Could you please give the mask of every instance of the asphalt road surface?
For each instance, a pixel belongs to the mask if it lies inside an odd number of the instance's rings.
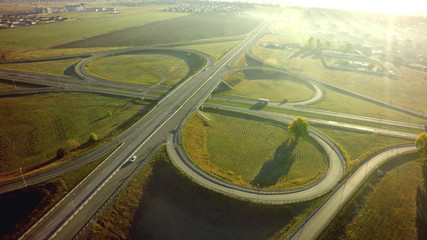
[[[227,64],[231,63],[247,51],[262,33],[267,24],[263,25],[254,31],[243,41],[216,64],[212,66],[207,66],[207,71],[202,71],[190,78],[170,92],[167,96],[160,101],[157,106],[133,126],[120,135],[121,146],[97,168],[22,236],[21,239],[72,239],[92,217],[100,207],[121,185],[131,174],[138,164],[143,164],[158,145],[165,141],[168,133],[173,130],[187,118],[209,95],[216,87]],[[133,155],[139,156],[131,165],[126,161]]]

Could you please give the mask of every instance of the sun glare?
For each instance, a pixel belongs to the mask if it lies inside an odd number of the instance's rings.
[[[378,1],[366,0],[353,1],[347,0],[348,1],[338,0],[325,0],[321,1],[311,0],[292,0],[288,1],[282,2],[282,5],[297,5],[311,7],[330,8],[362,11],[371,12],[375,12],[397,14],[427,14],[427,2],[417,0],[395,1],[388,1],[382,0]]]

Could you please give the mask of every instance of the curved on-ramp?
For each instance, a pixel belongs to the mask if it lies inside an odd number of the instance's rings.
[[[278,204],[291,203],[305,201],[318,197],[328,192],[333,189],[344,174],[345,166],[345,162],[341,153],[333,143],[325,137],[316,131],[312,130],[310,134],[322,147],[325,151],[329,160],[329,166],[324,176],[316,182],[310,185],[296,189],[274,190],[258,188],[251,188],[231,183],[215,176],[205,171],[192,162],[180,145],[180,135],[175,132],[168,137],[167,146],[167,150],[173,164],[183,171],[187,175],[201,185],[209,189],[237,198],[268,204]]]
[[[270,101],[268,105],[277,107],[290,106],[301,106],[305,105],[312,104],[319,102],[323,99],[325,95],[325,91],[323,87],[316,82],[305,78],[299,78],[295,76],[288,71],[275,68],[267,67],[261,67],[245,66],[247,67],[232,68],[223,74],[226,75],[232,72],[242,70],[250,70],[263,71],[276,72],[294,77],[303,82],[303,83],[308,85],[314,93],[313,96],[308,99],[300,101],[294,102],[288,102]],[[233,102],[237,102],[249,104],[256,104],[257,100],[241,98],[237,97],[221,96],[212,96],[212,99],[224,100]]]

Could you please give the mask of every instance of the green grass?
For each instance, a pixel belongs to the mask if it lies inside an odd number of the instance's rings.
[[[258,204],[231,198],[202,187],[188,178],[171,163],[163,146],[156,155],[117,197],[114,201],[82,239],[106,239],[112,237],[122,239],[203,239],[211,240],[216,239],[246,239],[250,240],[267,239],[279,239],[293,230],[323,199],[304,203],[275,206]]]
[[[307,85],[286,75],[278,74],[263,73],[262,71],[258,71],[254,77],[252,71],[245,71],[245,73],[241,72],[233,72],[223,78],[230,85],[234,88],[220,93],[222,95],[246,98],[252,99],[265,98],[271,101],[291,101],[289,102],[301,101],[310,98],[313,94],[313,90],[307,87]]]
[[[314,113],[310,113],[296,110],[276,108],[274,107],[265,107],[261,109],[265,111],[275,112],[293,115],[298,116],[310,117],[312,118],[328,120],[365,126],[368,127],[372,127],[385,129],[404,132],[411,133],[419,134],[423,131],[421,130],[411,128],[399,127],[391,126],[386,124],[378,123],[374,123],[362,121],[343,118],[338,117],[334,116],[330,116]],[[209,100],[208,102],[220,104],[233,106],[245,108],[252,108],[253,105],[242,103],[231,102],[227,101],[213,100]]]
[[[230,50],[236,46],[241,41],[219,41],[219,42],[200,44],[186,45],[179,48],[191,49],[203,52],[208,54],[212,56],[215,62],[216,61],[217,61],[227,54]]]
[[[223,14],[208,14],[204,15],[189,15],[152,23],[141,26],[133,27],[96,36],[59,46],[59,48],[99,47],[122,46],[142,46],[168,44],[187,44],[193,41],[207,39],[216,39],[220,37],[240,36],[241,38],[261,23],[262,19],[253,18],[247,15]]]
[[[27,188],[6,193],[0,195],[0,205],[2,228],[0,228],[0,239],[17,239],[32,225],[37,221],[45,214],[85,177],[109,155],[109,153],[103,157],[81,168],[39,184],[31,186]]]
[[[397,111],[366,101],[360,99],[355,97],[349,96],[339,92],[327,88],[326,96],[321,102],[314,104],[310,105],[307,107],[318,109],[352,114],[372,117],[384,119],[389,119],[398,121],[415,123],[422,124],[427,120],[419,118]]]
[[[353,131],[346,130],[342,129],[338,129],[330,128],[322,126],[316,126],[316,130],[317,129],[332,139],[338,144],[342,146],[347,153],[351,160],[347,163],[347,167],[346,172],[351,172],[352,169],[368,157],[377,152],[388,147],[405,144],[410,144],[415,142],[411,140],[379,135],[377,134],[364,133]]]
[[[386,164],[380,169],[386,173],[385,177],[379,178],[376,174],[371,176],[368,182],[361,188],[321,235],[319,239],[423,239],[421,231],[425,231],[418,226],[420,220],[417,211],[422,210],[416,208],[421,204],[427,200],[420,195],[420,189],[423,189],[427,180],[426,172],[422,173],[427,169],[426,159],[417,159],[416,154],[411,154],[398,157]]]
[[[320,178],[325,172],[328,166],[327,160],[319,145],[310,139],[300,139],[296,145],[292,142],[285,126],[277,126],[264,119],[221,111],[208,111],[211,120],[205,123],[195,114],[187,124],[183,134],[183,144],[188,154],[195,163],[211,173],[233,182],[248,186],[259,186],[274,188],[289,188],[301,186]]]
[[[60,60],[53,61],[31,62],[32,63],[9,64],[0,64],[0,69],[9,70],[28,72],[45,74],[62,76],[67,75],[67,70],[71,73],[74,69],[74,64],[78,63],[78,62],[83,59],[79,58],[72,59]]]
[[[148,12],[143,14],[137,14],[125,16],[117,15],[110,15],[113,17],[107,18],[101,17],[101,18],[77,20],[50,24],[44,24],[19,28],[2,30],[2,37],[0,40],[0,47],[19,48],[37,48],[54,45],[61,43],[84,38],[109,32],[115,30],[136,26],[140,26],[145,24],[167,19],[179,17],[186,15],[181,13],[157,12]]]
[[[151,86],[159,84],[166,87],[172,87],[189,73],[190,69],[184,60],[175,57],[162,55],[150,54],[145,54],[141,55],[126,55],[112,56],[98,59],[85,66],[85,71],[90,74],[96,77],[112,81],[145,85]]]
[[[0,98],[0,122],[4,123],[0,125],[0,163],[0,173],[16,172],[20,167],[24,168],[55,160],[57,148],[64,148],[68,151],[75,150],[88,141],[89,135],[93,132],[101,139],[115,129],[120,129],[126,121],[137,114],[139,109],[150,108],[152,103],[123,97],[114,97],[106,95],[82,93],[49,93],[20,97]],[[67,160],[80,151],[72,151],[66,156]],[[111,110],[112,115],[108,116]]]

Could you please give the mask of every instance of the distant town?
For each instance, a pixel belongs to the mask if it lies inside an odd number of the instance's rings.
[[[38,7],[34,8],[32,12],[19,13],[15,14],[5,14],[1,16],[0,25],[0,29],[11,28],[25,26],[47,23],[58,22],[72,20],[66,17],[56,16],[42,16],[46,14],[51,14],[67,12],[109,12],[113,14],[119,13],[116,8],[112,8],[98,7],[87,8],[85,2],[80,4],[72,5],[66,5],[62,8],[46,7]]]

